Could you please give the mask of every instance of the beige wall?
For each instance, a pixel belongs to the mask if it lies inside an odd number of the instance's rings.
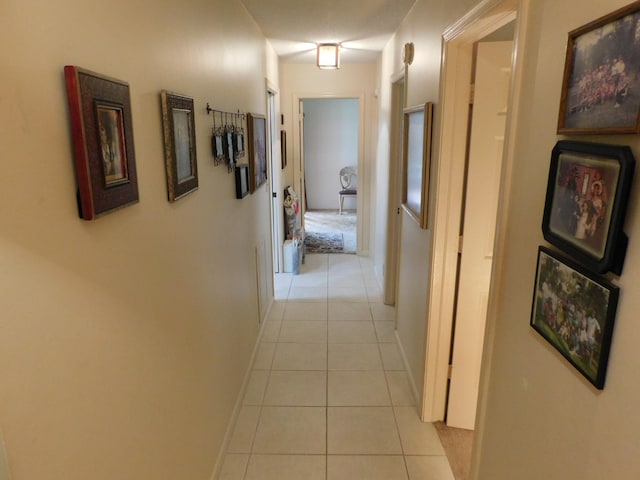
[[[402,47],[405,43],[414,42],[415,56],[406,76],[406,106],[416,106],[428,101],[436,103],[434,125],[438,125],[439,112],[438,108],[442,35],[444,29],[464,14],[475,2],[456,0],[444,2],[437,0],[419,0],[405,19],[392,40],[386,47],[382,55],[380,88],[381,92],[381,111],[379,127],[380,139],[389,138],[390,122],[391,84],[404,71],[401,56]],[[400,265],[396,303],[397,328],[401,346],[409,367],[412,380],[417,393],[421,398],[424,380],[426,321],[428,304],[427,300],[432,236],[432,230],[420,229],[415,221],[403,210],[400,249]],[[377,182],[376,236],[383,239],[386,231],[388,200],[387,195],[390,158],[388,141],[381,140],[377,153],[377,176],[386,180]],[[376,244],[375,259],[377,273],[386,271],[384,264],[385,244]],[[428,216],[433,219],[433,207]],[[439,133],[434,130],[434,139]],[[432,173],[438,168],[434,165]]]
[[[255,250],[263,244],[269,253],[269,214],[266,187],[241,201],[235,199],[234,180],[224,167],[213,167],[209,143],[211,120],[204,110],[207,102],[221,110],[266,113],[265,80],[267,69],[277,84],[276,60],[258,29],[238,1],[203,0],[142,2],[55,1],[3,2],[0,52],[2,73],[0,139],[2,147],[0,207],[0,423],[13,479],[209,479],[259,331]],[[78,219],[63,68],[68,63],[130,82],[140,203],[91,222]],[[173,204],[167,203],[159,99],[162,88],[194,97],[200,189]]]
[[[284,127],[287,131],[288,165],[285,178],[288,185],[292,184],[297,189],[300,167],[299,127],[297,121],[298,106],[293,104],[295,99],[333,97],[360,98],[360,109],[363,119],[361,123],[362,135],[359,145],[360,162],[363,174],[359,181],[358,210],[359,216],[358,223],[359,253],[368,255],[371,245],[375,240],[370,232],[373,227],[372,195],[376,192],[368,186],[375,185],[374,169],[374,156],[377,140],[378,99],[376,97],[376,86],[377,68],[376,64],[345,64],[338,70],[320,70],[313,64],[290,64],[282,63],[280,69],[281,105],[284,116]]]
[[[611,277],[621,290],[605,388],[598,392],[528,325],[529,321],[538,245],[544,244],[540,229],[551,149],[559,137],[556,132],[567,33],[626,4],[624,0],[606,1],[546,0],[531,2],[526,51],[524,52],[525,66],[510,202],[501,283],[496,287],[499,297],[492,362],[488,372],[489,386],[486,401],[486,416],[480,427],[480,450],[477,479],[508,478],[562,480],[573,479],[588,480],[639,477],[638,445],[640,388],[637,381],[640,326],[637,321],[639,307],[640,251],[638,247],[640,220],[637,197],[637,186],[632,189],[625,229],[630,241],[623,273],[619,278]],[[638,158],[640,154],[640,142],[635,134],[601,137],[572,137],[584,141],[630,145]]]

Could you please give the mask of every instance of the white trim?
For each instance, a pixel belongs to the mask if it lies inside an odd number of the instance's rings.
[[[443,420],[446,407],[447,387],[458,256],[459,227],[462,205],[463,179],[467,143],[458,141],[461,135],[465,138],[468,127],[468,104],[473,42],[516,18],[519,0],[485,0],[444,31],[441,73],[440,96],[442,108],[440,118],[435,122],[434,143],[438,148],[435,163],[435,208],[429,220],[434,232],[431,255],[431,268],[427,322],[424,387],[421,405],[421,416],[424,421],[434,421]],[[502,179],[499,199],[505,199]],[[510,151],[511,138],[507,135],[506,150]],[[511,171],[508,158],[505,162],[504,171]],[[506,206],[504,200],[499,202],[501,212]],[[510,109],[508,121],[513,117],[514,109]],[[513,83],[509,97],[513,99]]]

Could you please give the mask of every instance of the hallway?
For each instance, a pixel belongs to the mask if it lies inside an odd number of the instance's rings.
[[[275,289],[276,300],[266,324],[237,423],[229,444],[220,478],[226,480],[284,480],[289,479],[326,480],[453,480],[453,475],[435,428],[419,421],[414,400],[400,354],[395,342],[393,308],[382,304],[382,291],[375,279],[371,260],[353,255],[308,255],[300,275],[276,274]]]

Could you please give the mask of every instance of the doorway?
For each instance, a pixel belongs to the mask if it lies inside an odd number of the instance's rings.
[[[474,359],[467,361],[475,370],[469,383],[475,384],[475,394],[469,394],[469,411],[464,423],[456,425],[474,430],[478,409],[478,391],[482,392],[481,362],[485,360],[483,347],[492,341],[491,333],[493,294],[490,285],[488,292],[476,307],[487,311],[482,327],[486,340],[470,331],[460,321],[453,330],[456,310],[461,226],[464,218],[465,174],[468,141],[470,137],[469,119],[471,91],[470,85],[474,68],[475,44],[509,24],[515,25],[514,32],[515,42],[511,50],[513,60],[519,57],[514,53],[522,48],[518,24],[522,19],[525,0],[504,0],[500,2],[485,0],[443,33],[444,58],[441,87],[442,112],[438,124],[440,138],[437,155],[436,196],[431,270],[429,281],[428,331],[427,335],[424,386],[421,409],[423,421],[443,420],[451,401],[448,395],[450,382],[456,374],[456,362],[451,363],[457,338],[466,335],[473,339],[473,347],[459,348],[462,357],[469,352]],[[500,239],[506,203],[512,157],[511,145],[517,106],[513,104],[522,77],[520,63],[514,61],[505,99],[510,102],[508,110],[504,113],[507,127],[504,135],[503,154],[496,154],[501,168],[496,187],[496,228],[490,229],[491,235],[496,234],[495,244],[484,254],[493,257],[493,265],[489,270],[489,285],[499,269],[501,246]]]
[[[356,174],[351,177],[352,187],[358,189],[358,167],[360,155],[359,133],[360,129],[360,102],[358,98],[312,98],[301,100],[301,109],[304,113],[301,138],[305,140],[301,146],[304,162],[303,169],[304,226],[307,239],[307,251],[318,253],[357,253],[357,232],[359,205],[358,196],[343,198],[342,209],[338,193],[341,189],[340,171],[345,167],[353,167]]]

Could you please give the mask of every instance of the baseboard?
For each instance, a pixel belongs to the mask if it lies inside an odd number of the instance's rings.
[[[419,396],[418,389],[416,384],[414,380],[414,376],[401,343],[397,330],[394,331],[396,342],[399,349],[402,360],[406,371],[408,375],[410,387],[415,401],[416,408],[418,408],[421,403]]]
[[[261,324],[261,328],[256,340],[248,367],[244,375],[240,390],[237,398],[230,418],[228,423],[223,442],[217,456],[212,475],[210,480],[215,480],[219,477],[224,461],[226,452],[234,430],[250,378],[253,366],[261,341],[266,323],[274,304],[274,297],[272,296]]]

